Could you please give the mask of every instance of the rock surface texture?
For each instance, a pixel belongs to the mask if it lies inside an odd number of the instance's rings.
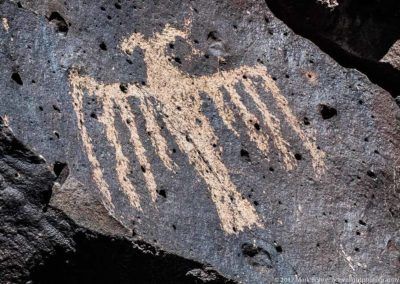
[[[386,89],[395,97],[400,97],[400,56],[400,2],[395,0],[384,1],[380,0],[317,0],[266,0],[273,12],[296,32],[312,40],[342,65],[351,68],[356,68],[365,73],[375,83]]]
[[[137,238],[132,238],[131,232],[124,228],[109,215],[96,197],[87,192],[82,193],[79,184],[64,179],[67,175],[66,170],[58,178],[46,164],[43,158],[34,153],[17,140],[2,119],[0,125],[0,147],[2,155],[0,161],[0,213],[2,217],[0,223],[0,271],[1,283],[207,283],[234,283],[221,276],[210,267],[163,251]],[[58,205],[64,212],[57,210]],[[73,216],[73,221],[67,215]]]
[[[343,283],[350,277],[399,278],[400,254],[399,218],[400,214],[399,156],[400,112],[392,96],[398,87],[393,80],[387,85],[378,81],[387,91],[371,83],[365,75],[354,69],[346,69],[308,40],[298,35],[273,15],[296,15],[287,1],[229,0],[215,1],[67,1],[51,0],[14,1],[0,1],[0,38],[1,90],[0,113],[2,117],[0,173],[3,177],[0,194],[2,212],[0,282],[9,283],[51,283],[66,278],[66,283],[201,283],[276,283],[319,277],[334,283]],[[367,46],[351,44],[352,34],[337,43],[348,53],[379,65],[377,53],[366,59]],[[342,1],[315,1],[327,15],[342,5]],[[394,50],[389,57],[393,70],[398,59]],[[12,137],[6,124],[10,126],[18,140]],[[327,16],[327,27],[336,23]],[[26,145],[44,157],[39,159]]]

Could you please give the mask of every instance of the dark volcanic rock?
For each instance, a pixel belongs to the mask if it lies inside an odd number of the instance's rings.
[[[17,137],[43,155],[56,171],[58,179],[49,208],[28,222],[49,222],[58,229],[45,231],[46,240],[54,238],[63,245],[42,244],[43,250],[54,251],[80,248],[81,253],[75,256],[80,278],[85,275],[83,259],[106,259],[110,263],[113,251],[125,250],[126,232],[165,251],[209,264],[227,277],[246,283],[269,283],[294,277],[320,277],[334,281],[348,277],[399,277],[399,137],[399,110],[390,94],[372,83],[360,72],[342,67],[311,42],[296,35],[272,14],[264,1],[183,1],[3,1],[0,8],[3,26],[0,32],[1,93],[0,114],[7,117]],[[207,281],[214,280],[216,273],[207,268],[178,266],[187,279],[194,277]],[[90,236],[69,238],[71,221],[59,221],[58,209],[81,227],[89,228],[97,240]],[[98,247],[105,247],[111,231],[118,241],[103,251],[108,257],[98,258]],[[51,272],[61,255],[57,253],[38,271]],[[115,265],[106,270],[119,276],[119,266]],[[41,201],[50,198],[45,189]],[[46,200],[35,207],[46,208]],[[32,238],[41,238],[38,229]],[[13,241],[17,233],[4,239]]]
[[[59,205],[68,212],[67,206],[75,205],[75,214],[78,210],[86,216],[74,216],[77,221],[90,218],[84,210],[90,208],[90,214],[96,217],[88,224],[93,228],[98,223],[103,234],[80,227],[61,212],[48,205],[55,178],[43,159],[22,145],[5,125],[3,120],[0,120],[0,212],[1,216],[0,223],[0,283],[234,283],[225,279],[211,268],[175,255],[166,253],[142,241],[137,240],[133,241],[127,238],[129,232],[111,218],[96,199],[87,194],[71,197],[77,189],[62,193],[58,188],[53,199],[64,202]],[[86,208],[80,208],[79,204],[86,203]],[[198,270],[198,275],[192,272]],[[51,204],[57,204],[56,200]]]
[[[314,41],[321,49],[329,54],[342,65],[351,68],[356,68],[367,74],[371,80],[391,92],[394,97],[400,96],[400,2],[396,0],[315,0],[266,0],[269,6],[277,16],[290,26],[294,31]]]

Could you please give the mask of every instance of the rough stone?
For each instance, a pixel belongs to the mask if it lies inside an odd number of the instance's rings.
[[[132,239],[130,233],[111,217],[101,204],[87,192],[80,192],[81,186],[73,181],[68,181],[58,189],[59,185],[55,180],[55,176],[42,158],[27,148],[16,139],[4,121],[0,119],[0,213],[2,217],[0,221],[0,283],[233,283],[208,266],[163,251],[138,239]],[[53,186],[56,191],[49,206],[49,200]],[[203,271],[199,275],[191,273],[194,271]],[[59,207],[65,212],[61,212],[53,206]],[[67,217],[64,213],[71,216],[74,220]]]
[[[297,35],[271,12],[270,8],[278,15],[272,3],[257,0],[211,1],[34,1],[4,1],[0,6],[1,17],[6,19],[0,32],[1,89],[0,114],[7,117],[16,137],[42,155],[56,169],[57,183],[47,212],[39,214],[64,214],[70,217],[51,222],[59,229],[44,231],[67,248],[79,247],[82,252],[73,257],[75,264],[98,258],[98,246],[107,247],[103,260],[113,261],[112,252],[125,250],[127,244],[141,240],[152,248],[156,247],[172,256],[195,260],[197,264],[178,267],[186,278],[195,277],[204,282],[215,279],[214,269],[229,279],[245,283],[269,283],[297,278],[318,277],[333,280],[350,277],[398,277],[400,238],[398,228],[400,210],[399,195],[399,109],[392,96],[357,70],[344,68],[310,41]],[[72,219],[78,228],[86,227],[91,233],[76,238],[75,246],[58,226],[69,226]],[[24,204],[25,200],[18,190],[8,189],[3,192],[11,204]],[[45,262],[40,271],[50,272],[60,261]],[[123,266],[113,265],[114,275],[127,271],[126,277],[133,276]],[[106,236],[115,230],[117,244],[112,246]],[[41,246],[49,252],[58,250],[46,243]],[[17,275],[12,267],[7,267],[8,275]],[[45,199],[49,197],[43,187],[39,187]],[[17,234],[3,238],[11,242]],[[125,234],[135,235],[130,241]],[[39,229],[32,238],[39,238]]]
[[[355,68],[365,73],[375,83],[388,90],[395,97],[400,94],[400,89],[399,85],[400,77],[398,42],[400,38],[400,2],[395,0],[384,1],[378,0],[365,1],[361,0],[346,0],[332,1],[310,0],[265,0],[277,16],[284,21],[297,33],[310,39],[342,65],[351,68]]]

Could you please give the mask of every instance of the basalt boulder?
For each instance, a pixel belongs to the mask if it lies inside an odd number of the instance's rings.
[[[236,281],[246,283],[272,283],[319,277],[331,281],[347,282],[350,277],[399,278],[400,237],[398,229],[400,209],[399,196],[399,108],[389,92],[370,82],[367,76],[357,70],[344,68],[311,41],[298,35],[272,13],[278,14],[272,4],[257,0],[211,1],[3,1],[0,5],[2,24],[0,39],[1,93],[0,114],[6,118],[16,137],[42,156],[53,168],[56,178],[46,172],[49,187],[42,187],[44,204],[48,204],[50,180],[57,179],[49,205],[40,205],[40,215],[63,214],[71,220],[52,218],[57,230],[37,230],[33,237],[48,235],[60,241],[63,248],[75,248],[68,236],[57,234],[76,230],[68,227],[73,225],[96,233],[94,242],[87,236],[77,241],[84,252],[74,258],[83,264],[98,260],[98,253],[103,253],[106,264],[113,263],[126,244],[139,240],[151,247],[170,255],[167,266],[155,263],[149,267],[162,267],[163,273],[171,273],[201,281]],[[127,270],[127,277],[115,282],[134,283],[135,279],[124,261],[124,265],[111,265],[106,271],[115,276]],[[53,271],[55,261],[44,262],[40,271]],[[79,266],[78,283],[90,268]],[[116,242],[105,238],[112,231]],[[42,244],[45,249],[52,251],[51,244]],[[172,269],[173,262],[182,263]],[[5,239],[13,240],[18,233]]]

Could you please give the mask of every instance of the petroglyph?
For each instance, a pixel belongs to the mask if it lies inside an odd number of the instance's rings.
[[[76,111],[83,144],[91,164],[93,179],[103,195],[106,204],[111,208],[113,203],[107,182],[104,177],[104,171],[94,152],[94,147],[85,124],[83,101],[85,96],[95,97],[102,102],[103,110],[98,121],[104,126],[106,141],[115,149],[116,170],[121,189],[128,198],[132,206],[140,210],[143,205],[133,183],[128,177],[131,170],[131,163],[122,150],[115,124],[115,116],[119,116],[129,131],[130,141],[142,169],[147,189],[153,202],[156,200],[157,185],[149,159],[135,123],[135,116],[127,99],[134,98],[139,102],[139,109],[145,120],[146,132],[150,134],[151,145],[167,169],[172,173],[179,169],[173,160],[166,139],[163,135],[156,117],[160,118],[173,137],[181,152],[187,155],[189,162],[207,185],[221,222],[222,229],[228,233],[236,233],[247,228],[263,226],[253,204],[242,196],[230,177],[230,171],[221,158],[222,147],[214,147],[219,141],[218,135],[214,130],[207,116],[203,114],[200,92],[208,94],[215,106],[222,121],[235,136],[246,135],[267,158],[272,146],[277,150],[283,162],[283,167],[289,171],[294,169],[297,163],[288,143],[284,138],[281,127],[282,123],[288,124],[310,154],[316,177],[321,175],[325,172],[324,158],[325,154],[317,148],[314,139],[303,132],[286,99],[262,65],[244,66],[228,71],[221,71],[213,75],[191,76],[185,73],[173,64],[166,51],[168,44],[179,38],[188,40],[188,33],[174,28],[167,25],[163,31],[149,38],[137,33],[123,40],[120,46],[123,52],[131,54],[135,48],[142,48],[147,69],[147,85],[139,86],[130,83],[121,88],[120,83],[103,84],[87,76],[82,76],[76,71],[70,72],[71,93]],[[262,97],[263,92],[272,97],[284,120],[280,121],[276,115],[272,114]],[[254,114],[243,100],[244,96],[252,101],[257,108]],[[244,123],[246,127],[245,134],[240,132],[239,123]],[[193,50],[193,54],[200,54],[200,50]],[[224,93],[230,100],[229,104],[224,97]]]
[[[9,28],[9,24],[7,18],[2,18],[2,25],[5,31],[8,32],[10,27]]]

